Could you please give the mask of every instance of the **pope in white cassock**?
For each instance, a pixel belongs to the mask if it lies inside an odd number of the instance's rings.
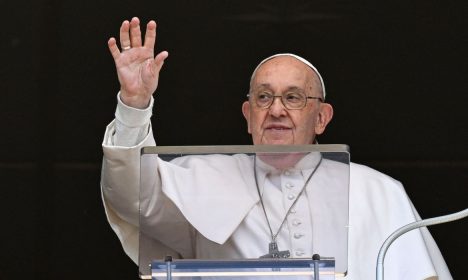
[[[348,242],[348,274],[344,279],[362,280],[375,278],[375,268],[378,251],[385,238],[398,228],[420,218],[399,182],[370,168],[352,163],[344,169],[342,164],[321,158],[318,153],[294,160],[288,166],[244,155],[226,156],[184,157],[169,163],[153,156],[143,161],[141,167],[148,178],[142,178],[147,194],[142,202],[145,208],[144,219],[139,221],[140,148],[155,145],[150,120],[153,104],[152,94],[156,91],[160,71],[168,54],[165,50],[154,57],[154,49],[156,38],[156,22],[148,22],[143,42],[138,18],[124,21],[120,28],[120,51],[114,38],[109,39],[108,45],[115,62],[121,88],[118,97],[115,120],[108,125],[103,142],[104,154],[101,185],[106,212],[109,222],[119,238],[125,251],[134,262],[138,263],[139,228],[144,226],[145,246],[152,253],[151,258],[161,258],[166,255],[184,258],[256,258],[267,253],[268,243],[273,243],[293,257],[311,257],[314,252],[325,252]],[[263,60],[254,71],[250,84],[249,100],[241,105],[254,144],[314,144],[316,135],[322,134],[333,115],[332,105],[325,103],[326,92],[322,78],[314,66],[301,57],[291,54],[278,54]],[[452,279],[439,250],[426,228],[411,231],[400,238],[390,247],[385,264],[385,279]],[[333,180],[342,176],[349,181],[349,237],[343,241],[325,226],[314,226],[320,219],[316,209],[330,207],[314,200],[314,192],[333,191]],[[229,199],[240,196],[241,202]],[[228,175],[221,170],[230,170]]]

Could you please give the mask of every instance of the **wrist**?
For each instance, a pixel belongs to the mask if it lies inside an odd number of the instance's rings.
[[[134,95],[133,96],[128,94],[123,90],[121,90],[120,95],[120,99],[124,105],[138,109],[146,109],[150,105],[151,99],[151,95],[148,96]]]
[[[131,107],[123,103],[121,95],[121,91],[117,95],[117,106],[115,114],[116,119],[125,126],[130,127],[139,127],[147,124],[150,120],[152,113],[152,109],[154,100],[151,96],[149,105],[145,109],[140,109],[133,107]]]

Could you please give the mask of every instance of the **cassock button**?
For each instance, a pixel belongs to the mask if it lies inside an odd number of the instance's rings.
[[[291,208],[290,213],[295,214],[297,212],[296,209],[292,209]]]
[[[292,223],[294,226],[299,226],[302,222],[300,220],[296,219],[294,219]],[[291,212],[292,214],[292,209]]]
[[[299,249],[295,251],[295,255],[299,257],[304,255],[305,254],[303,250],[301,249]]]
[[[298,233],[294,233],[294,238],[296,239],[300,239],[303,235],[304,234]]]
[[[286,171],[285,170],[284,175],[289,176],[292,174],[288,171]]]
[[[287,183],[284,185],[288,188],[291,188],[295,186],[291,185],[293,184]]]
[[[288,197],[289,200],[291,200],[295,199],[296,196],[293,194],[289,194]]]

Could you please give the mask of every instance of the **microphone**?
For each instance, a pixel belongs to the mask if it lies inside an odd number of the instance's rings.
[[[408,224],[398,229],[391,234],[385,241],[380,248],[377,260],[376,273],[376,280],[384,280],[384,261],[386,253],[391,244],[399,237],[404,234],[414,229],[427,226],[445,223],[457,220],[464,218],[468,216],[468,207],[466,209],[452,214],[426,219]]]

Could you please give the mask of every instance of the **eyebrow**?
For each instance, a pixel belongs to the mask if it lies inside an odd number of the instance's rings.
[[[295,86],[289,86],[285,91],[285,92],[292,91],[296,91],[305,92],[305,90],[299,87]],[[254,92],[255,91],[263,89],[271,89],[271,88],[270,84],[266,83],[260,85],[259,86],[254,88]]]

